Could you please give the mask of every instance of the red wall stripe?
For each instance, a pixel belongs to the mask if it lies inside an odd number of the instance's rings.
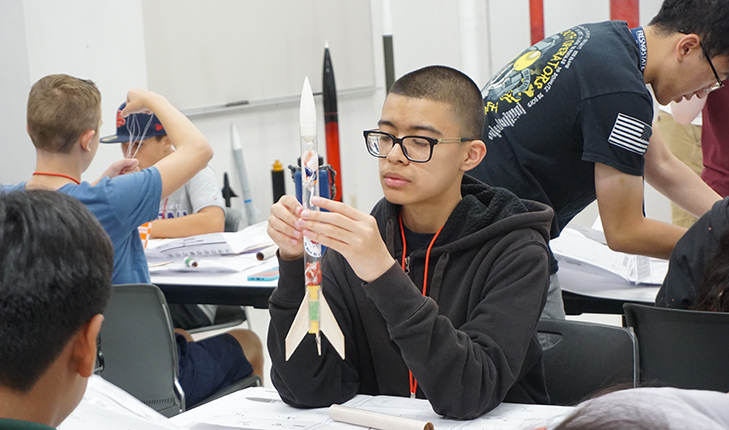
[[[629,28],[634,28],[640,26],[639,15],[639,0],[610,0],[610,20],[618,20],[627,21]]]
[[[545,38],[544,23],[544,9],[543,0],[529,0],[530,8],[530,17],[531,39],[532,46]]]

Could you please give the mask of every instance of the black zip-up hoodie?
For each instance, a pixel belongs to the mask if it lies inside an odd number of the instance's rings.
[[[661,307],[688,309],[697,299],[702,278],[707,264],[717,248],[722,235],[729,229],[729,197],[715,203],[710,210],[699,219],[682,237],[677,243],[671,254],[667,274],[656,298],[656,306]]]
[[[408,368],[418,381],[418,397],[427,397],[436,412],[450,418],[471,419],[490,411],[504,401],[524,403],[548,403],[543,371],[541,349],[536,337],[536,325],[545,302],[549,279],[548,239],[553,210],[544,204],[520,199],[505,189],[490,187],[465,175],[460,189],[463,197],[448,219],[431,250],[428,274],[428,298],[422,295],[426,249],[412,251],[409,275],[396,263],[377,280],[367,283],[357,277],[341,254],[328,249],[323,260],[322,290],[345,336],[346,359],[342,360],[326,340],[322,340],[322,355],[318,356],[313,335],[307,335],[289,360],[285,362],[285,339],[305,292],[303,259],[295,261],[279,261],[280,280],[268,303],[272,322],[269,327],[268,346],[272,361],[272,382],[285,402],[296,407],[321,407],[344,402],[359,394],[409,396]],[[398,220],[399,207],[382,199],[372,211],[390,253],[401,262],[402,244]]]

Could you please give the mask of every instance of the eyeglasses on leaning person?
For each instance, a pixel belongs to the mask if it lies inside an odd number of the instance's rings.
[[[711,68],[716,80],[716,83],[709,87],[703,90],[706,94],[716,90],[720,89],[724,86],[718,73],[709,55],[702,42],[700,42],[701,48]]]
[[[464,137],[438,139],[429,137],[412,135],[399,138],[391,134],[377,130],[366,130],[363,132],[368,152],[373,156],[379,158],[386,158],[392,149],[394,145],[400,145],[403,153],[409,161],[419,163],[424,163],[429,161],[432,156],[434,146],[438,144],[470,142],[478,139],[474,138],[462,138]]]

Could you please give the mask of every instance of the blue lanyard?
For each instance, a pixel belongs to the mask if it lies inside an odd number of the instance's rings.
[[[645,33],[642,27],[638,27],[630,30],[638,46],[640,54],[640,68],[641,72],[644,72],[646,66],[647,60],[647,44],[646,40]]]

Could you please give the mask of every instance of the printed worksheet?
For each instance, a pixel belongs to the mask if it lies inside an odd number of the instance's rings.
[[[328,414],[328,408],[308,409],[296,409],[285,404],[274,390],[258,387],[253,387],[227,396],[174,417],[169,420],[184,429],[205,430],[242,429],[275,430],[362,430],[362,427],[332,421]],[[567,415],[573,409],[568,407],[533,405],[503,404],[491,412],[475,420],[463,421],[444,419],[435,413],[427,400],[388,396],[373,396],[359,395],[343,405],[354,408],[431,422],[437,430],[461,430],[478,429],[501,430],[523,430],[546,426],[551,427]]]

